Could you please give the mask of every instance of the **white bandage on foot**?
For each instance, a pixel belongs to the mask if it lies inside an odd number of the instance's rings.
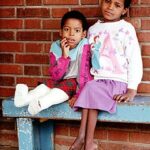
[[[28,111],[31,115],[35,115],[41,111],[42,111],[41,106],[40,108],[39,100],[37,99],[33,99],[35,100],[31,101],[28,107]]]
[[[69,96],[62,90],[57,88],[53,88],[52,90],[45,95],[41,97],[38,99],[32,101],[29,105],[28,110],[30,114],[34,115],[45,109],[46,109],[51,106],[57,104],[61,103],[67,100],[68,100]]]
[[[43,96],[49,92],[50,92],[51,89],[44,84],[42,84],[38,85],[35,89],[29,91],[27,98],[29,102],[29,103],[34,100],[38,99]]]
[[[26,103],[26,99],[28,92],[28,88],[26,84],[17,84],[16,87],[14,99],[14,105],[17,107],[22,107],[28,105],[27,101]]]

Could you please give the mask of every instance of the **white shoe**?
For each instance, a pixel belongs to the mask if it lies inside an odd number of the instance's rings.
[[[28,110],[30,114],[34,115],[45,109],[46,109],[53,105],[61,103],[67,100],[68,100],[69,96],[62,90],[57,88],[53,88],[52,90],[45,95],[41,97],[38,99],[36,99],[31,102],[30,103],[28,107]]]
[[[26,98],[28,94],[28,88],[26,84],[17,84],[16,87],[14,99],[14,105],[17,107],[22,107],[27,105]]]

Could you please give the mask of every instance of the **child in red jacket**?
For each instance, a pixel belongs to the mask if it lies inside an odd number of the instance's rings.
[[[28,105],[28,110],[30,114],[34,115],[47,108],[55,104],[61,103],[71,98],[70,105],[73,106],[76,98],[71,97],[77,97],[84,85],[91,77],[89,72],[90,52],[88,41],[86,38],[87,24],[86,17],[78,11],[71,11],[66,13],[63,17],[61,21],[61,28],[60,35],[62,39],[56,41],[52,43],[50,50],[50,68],[49,66],[50,79],[48,80],[46,85],[42,84],[38,86],[33,90],[29,91],[27,85],[23,84],[17,84],[14,99],[14,103],[16,107],[22,107]]]

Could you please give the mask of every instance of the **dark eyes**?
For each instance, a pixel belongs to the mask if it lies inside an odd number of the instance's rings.
[[[82,31],[79,29],[74,29],[74,32],[78,33]],[[63,31],[67,32],[71,29],[68,28],[63,28]]]
[[[65,31],[69,31],[69,29],[67,28],[62,29]]]

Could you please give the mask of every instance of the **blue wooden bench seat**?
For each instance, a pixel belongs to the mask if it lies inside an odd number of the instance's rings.
[[[49,108],[34,116],[30,115],[27,110],[27,107],[18,108],[14,106],[14,103],[13,98],[9,98],[5,100],[4,100],[2,104],[3,109],[2,107],[3,115],[5,117],[11,117],[16,118],[17,122],[18,137],[19,145],[19,150],[54,150],[54,142],[53,144],[54,138],[54,121],[57,120],[79,120],[81,119],[81,115],[80,111],[76,112],[69,107],[68,102],[65,102],[61,104],[55,105]],[[114,114],[110,114],[106,112],[101,112],[98,116],[98,121],[107,122],[111,122],[132,123],[137,123],[150,124],[150,96],[136,96],[133,102],[123,103],[119,103],[117,107],[117,112]],[[48,121],[41,123],[35,120],[37,120],[38,119],[49,119]]]

